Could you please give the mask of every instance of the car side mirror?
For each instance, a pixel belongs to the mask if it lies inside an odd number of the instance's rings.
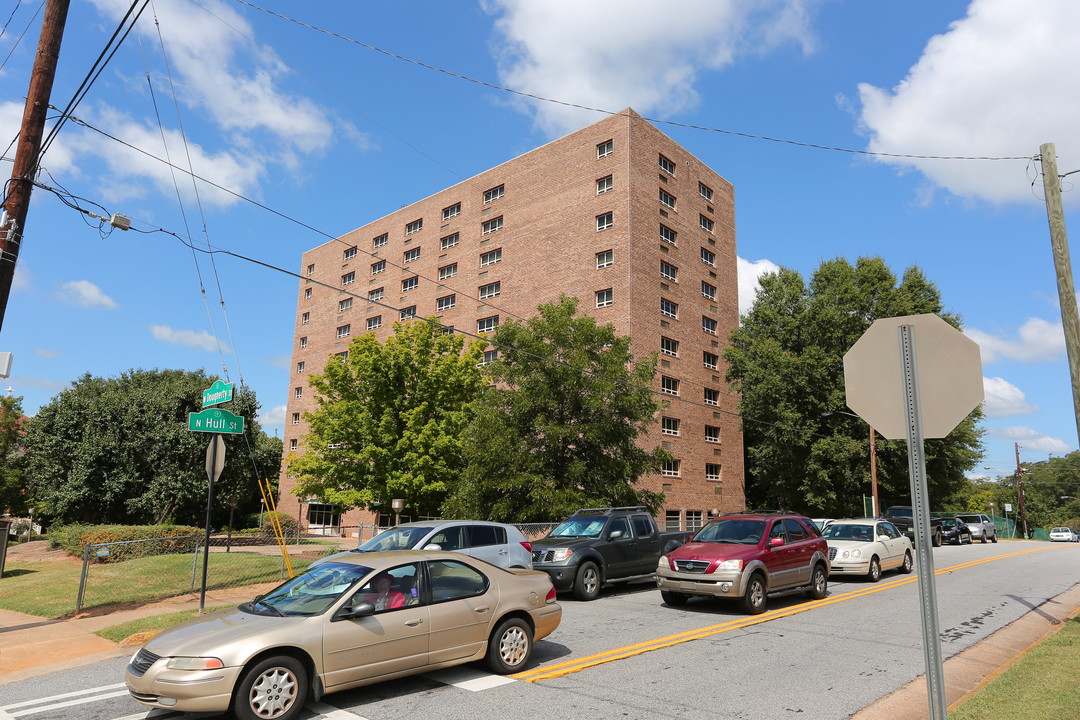
[[[338,614],[338,619],[351,619],[373,615],[375,611],[375,605],[369,601],[361,601],[349,606],[344,606]]]
[[[624,532],[621,530],[614,530],[608,535],[608,539],[611,540],[617,539],[623,536]]]
[[[437,543],[430,543],[424,546],[423,550],[427,551],[432,550],[436,551],[440,551],[443,549],[441,545]]]
[[[785,543],[784,539],[779,537],[769,538],[769,548],[775,548],[783,546]]]

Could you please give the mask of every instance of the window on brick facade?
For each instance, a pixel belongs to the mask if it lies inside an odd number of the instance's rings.
[[[341,276],[341,283],[343,286],[351,284],[355,282],[355,272],[350,272]]]
[[[662,260],[660,262],[660,274],[662,278],[673,281],[677,281],[678,269],[679,268]]]
[[[377,316],[371,317],[367,319],[367,331],[373,331],[381,328],[382,323],[381,316]]]
[[[383,300],[384,295],[384,287],[379,287],[369,291],[368,296],[369,301],[375,302]]]
[[[501,216],[482,222],[482,233],[484,235],[493,233],[499,230],[503,227],[503,217]]]
[[[673,532],[674,531],[681,531],[681,512],[678,510],[667,510],[665,513],[665,531]]]
[[[662,336],[660,345],[662,354],[677,357],[679,348],[679,341],[666,337]]]
[[[676,197],[662,189],[659,189],[659,200],[662,205],[674,210],[676,207]]]
[[[502,256],[501,248],[480,254],[480,267],[486,267],[501,262]]]
[[[454,308],[456,305],[456,294],[452,294],[437,299],[437,311],[440,312]]]
[[[671,417],[662,417],[662,422],[661,426],[662,434],[676,436],[680,435],[680,419]]]
[[[410,235],[420,231],[423,226],[423,218],[407,223],[406,228],[406,235]]]
[[[353,298],[347,298],[339,301],[339,312],[343,312],[350,309],[352,306]]]
[[[294,397],[297,398],[301,398],[303,393],[303,388],[299,386],[298,386],[294,388]]]
[[[388,235],[389,234],[385,233],[373,238],[373,248],[378,248],[383,246],[387,244],[388,240]]]
[[[672,245],[676,245],[677,231],[674,230],[660,223],[660,239]]]
[[[301,337],[299,340],[299,345],[300,349],[303,349],[307,347],[307,337]]]
[[[678,379],[667,376],[661,376],[661,392],[665,394],[674,395],[679,395],[679,388],[680,382]]]
[[[399,311],[399,319],[402,321],[410,320],[416,317],[416,305],[403,308]]]
[[[477,320],[477,332],[493,332],[498,328],[499,320],[499,315],[482,318]]]
[[[701,290],[702,296],[710,300],[716,300],[716,292],[717,288],[706,281],[701,281]]]
[[[596,180],[596,190],[597,194],[602,194],[611,191],[613,188],[613,178],[612,174]]]
[[[596,227],[597,231],[606,230],[614,226],[613,217],[613,212],[608,212],[600,215],[596,216]]]
[[[302,324],[308,324],[310,321],[310,312],[306,312],[302,314],[301,319]]]
[[[442,216],[444,221],[456,216],[461,213],[461,203],[454,203],[456,204],[444,208],[442,212]]]
[[[705,425],[705,439],[707,442],[718,443],[720,442],[720,427]]]
[[[402,280],[401,287],[401,292],[404,293],[414,290],[418,287],[418,276],[415,276]]]
[[[603,158],[613,153],[613,140],[610,139],[597,145],[597,158]]]
[[[304,295],[305,299],[311,299],[312,295],[312,288],[306,288],[304,292]]]
[[[421,255],[421,248],[417,247],[408,250],[403,253],[403,264],[413,262],[419,259]]]
[[[444,280],[453,277],[457,275],[457,263],[453,263],[439,268],[439,280]]]
[[[349,354],[348,350],[336,353],[335,352],[335,357],[337,357],[340,362],[344,363],[347,361]]]
[[[487,365],[496,361],[498,357],[498,351],[493,349],[491,350],[486,350],[483,354],[482,359],[477,365],[478,367]]]
[[[661,314],[667,317],[676,318],[678,317],[678,304],[665,298],[661,298],[660,303],[660,308]]]
[[[668,158],[661,154],[659,156],[659,167],[671,175],[675,175],[676,168],[675,163]]]
[[[700,250],[700,258],[702,262],[710,266],[715,266],[715,253],[711,251],[706,248],[702,247]]]
[[[696,531],[701,529],[703,522],[703,513],[699,510],[686,510],[685,513],[687,531]]]
[[[491,202],[504,196],[504,185],[501,184],[496,187],[489,189],[484,192],[484,203],[486,204]]]
[[[704,184],[699,182],[699,194],[708,201],[712,201],[713,196],[713,192],[711,188]]]
[[[371,265],[371,274],[373,275],[381,273],[385,271],[386,265],[386,260],[381,260]]]
[[[295,438],[291,439],[290,440],[290,450],[295,452],[298,448],[298,440]]]
[[[459,244],[459,233],[453,233],[453,234],[445,236],[440,239],[440,247],[444,250]]]
[[[607,307],[613,305],[613,289],[609,288],[595,292],[596,308]]]
[[[306,270],[306,274],[309,276],[313,275],[315,271],[315,264],[309,264]]]
[[[721,465],[716,463],[707,463],[705,467],[705,479],[708,481],[720,481],[721,477]]]
[[[298,413],[292,413],[292,424],[297,426],[300,422],[300,413],[296,412]]]
[[[702,328],[705,333],[716,335],[717,333],[717,320],[706,316],[702,316]]]
[[[681,461],[676,459],[663,461],[661,472],[662,475],[668,477],[680,477],[680,469]]]
[[[356,257],[358,250],[356,246],[344,250],[343,256],[343,261],[347,261],[352,259]]]
[[[346,325],[338,326],[336,330],[338,339],[350,336],[351,332],[351,325],[347,323]]]
[[[714,229],[714,221],[710,219],[703,215],[699,215],[699,224],[702,229],[710,233],[712,233]]]
[[[703,398],[705,403],[714,406],[718,405],[719,391],[714,389],[705,388]]]
[[[305,371],[305,362],[303,361],[299,361],[296,365],[296,372],[299,373],[304,373]]]
[[[703,364],[705,368],[714,370],[717,369],[719,357],[717,354],[705,351],[703,353]]]
[[[501,282],[497,281],[496,282],[487,284],[479,287],[478,292],[479,299],[486,299],[495,297],[501,294]]]
[[[609,267],[613,265],[613,250],[610,249],[596,253],[596,265],[597,269]]]

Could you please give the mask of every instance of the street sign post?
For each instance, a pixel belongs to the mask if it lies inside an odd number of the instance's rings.
[[[245,419],[228,411],[215,408],[210,408],[197,413],[189,413],[188,422],[188,430],[190,431],[232,434],[243,434]]]
[[[203,391],[202,407],[204,408],[225,402],[232,401],[234,384],[216,380],[209,389]]]
[[[225,457],[225,445],[223,436],[219,434],[214,434],[211,439],[206,452],[206,462],[205,467],[209,481],[208,490],[208,499],[206,515],[204,546],[204,558],[200,596],[199,613],[203,612],[205,605],[205,598],[207,583],[209,550],[212,520],[212,508],[214,492],[214,483],[219,479],[224,467]]]

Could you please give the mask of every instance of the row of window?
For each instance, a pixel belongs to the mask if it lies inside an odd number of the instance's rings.
[[[662,374],[661,379],[661,392],[670,395],[679,396],[681,383],[679,379]],[[707,404],[717,406],[719,398],[719,389],[703,388],[703,401]]]
[[[665,416],[661,418],[661,430],[662,434],[672,436],[680,436],[682,429],[681,419],[677,418]],[[716,443],[720,443],[720,428],[715,426],[705,425],[705,433],[704,434],[706,442]]]
[[[664,461],[661,471],[661,475],[667,477],[681,477],[681,461],[677,459]],[[711,481],[719,481],[721,478],[721,465],[717,463],[706,463],[705,479]]]
[[[660,260],[660,275],[663,279],[674,282],[678,282],[678,276],[679,268],[664,260]],[[701,290],[703,297],[714,301],[716,297],[716,287],[704,280],[701,283]]]
[[[677,303],[661,296],[660,301],[660,310],[662,316],[678,319],[679,307]],[[701,318],[703,331],[709,334],[716,335],[718,332],[718,320],[702,314]]]
[[[484,252],[479,257],[479,267],[484,268],[502,261],[502,248]],[[439,267],[439,279],[443,280],[457,274],[457,262]],[[387,263],[384,259],[371,264],[371,275],[377,275],[386,271]],[[341,285],[345,286],[354,283],[356,279],[355,271],[341,275]],[[406,257],[405,262],[412,262],[420,257],[420,248],[413,248],[405,253]]]

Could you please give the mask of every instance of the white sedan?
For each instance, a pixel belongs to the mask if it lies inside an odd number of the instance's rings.
[[[821,533],[829,545],[830,572],[834,575],[864,575],[871,582],[878,582],[883,570],[896,568],[902,574],[910,573],[913,567],[913,545],[905,534],[901,533],[888,521],[871,518],[835,520]]]
[[[1050,541],[1057,542],[1075,542],[1076,537],[1073,531],[1068,527],[1053,527],[1049,534]]]

